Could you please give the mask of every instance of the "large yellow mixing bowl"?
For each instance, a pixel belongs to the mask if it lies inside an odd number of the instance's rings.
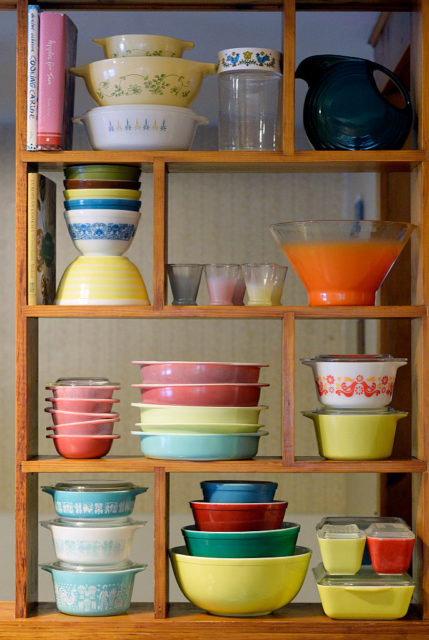
[[[63,305],[149,305],[149,302],[145,285],[139,270],[126,256],[115,256],[101,257],[95,256],[79,256],[66,269],[61,279],[54,304]]]
[[[311,555],[311,549],[297,546],[294,556],[255,558],[217,558],[190,556],[184,546],[170,549],[170,557],[177,582],[184,595],[195,605],[216,615],[237,616],[250,616],[265,615],[288,604],[298,593],[305,579]]]

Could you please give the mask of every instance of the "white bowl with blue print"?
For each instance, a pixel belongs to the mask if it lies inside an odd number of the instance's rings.
[[[129,247],[134,237],[141,215],[139,211],[117,210],[92,210],[67,211],[64,212],[65,219],[70,236],[76,248],[83,256],[121,256]]]
[[[51,573],[52,577],[57,609],[63,613],[76,616],[110,616],[124,613],[130,606],[135,576],[138,572],[143,571],[147,565],[128,563],[123,567],[73,567],[58,562],[50,564],[40,564],[41,568]]]
[[[55,550],[58,561],[71,565],[92,566],[122,565],[129,561],[134,534],[137,529],[142,527],[147,523],[134,521],[130,519],[124,522],[103,523],[73,522],[56,519],[39,523],[51,531]]]
[[[198,125],[210,123],[208,119],[198,115],[189,108],[165,105],[141,104],[122,104],[117,105],[97,107],[87,111],[84,115],[74,118],[72,122],[84,125],[91,145],[94,150],[190,150]]]

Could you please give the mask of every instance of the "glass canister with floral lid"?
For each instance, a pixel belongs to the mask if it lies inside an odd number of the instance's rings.
[[[279,51],[254,47],[221,50],[218,54],[218,86],[219,106],[218,145],[220,150],[262,150],[271,151],[280,149],[282,88],[282,55]]]

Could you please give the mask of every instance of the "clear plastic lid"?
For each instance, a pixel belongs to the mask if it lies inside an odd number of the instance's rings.
[[[57,518],[52,520],[40,522],[40,524],[46,528],[53,526],[69,528],[88,529],[95,529],[93,528],[103,529],[123,527],[140,527],[148,523],[146,521],[136,521],[129,518],[126,517],[118,519],[110,519],[107,523],[105,520],[99,521],[94,520],[92,521],[80,520],[70,521],[70,519],[62,518]]]
[[[396,523],[400,523],[407,526],[404,520],[400,517],[378,516],[325,516],[316,526],[317,531],[326,525],[346,525],[355,524],[358,528],[366,533],[369,526],[375,523],[383,524]]]
[[[147,564],[138,564],[131,561],[124,561],[124,563],[112,565],[93,565],[95,566],[88,565],[84,566],[66,563],[61,561],[55,561],[57,562],[43,564],[39,565],[43,568],[78,573],[98,573],[102,574],[107,573],[116,573],[133,570],[142,570],[146,568]]]
[[[356,574],[350,575],[329,574],[325,569],[322,562],[313,569],[314,576],[318,585],[341,587],[381,587],[385,586],[392,587],[415,586],[415,582],[408,573],[398,574],[381,575],[376,573],[373,569],[364,567],[359,570]]]
[[[405,411],[396,410],[390,407],[384,407],[379,409],[335,409],[321,408],[309,411],[302,411],[301,413],[304,415],[312,414],[315,415],[338,415],[351,416],[374,415],[378,416],[387,415],[397,415],[406,416],[409,414]]]
[[[325,539],[359,539],[366,538],[365,533],[355,524],[347,524],[343,525],[335,524],[324,524],[321,528],[317,530],[317,537]]]
[[[372,523],[366,532],[367,536],[373,538],[403,539],[414,539],[416,534],[404,523]]]
[[[147,487],[138,486],[130,482],[113,481],[105,480],[75,480],[77,481],[60,482],[48,488],[57,491],[84,492],[104,492],[127,491],[132,491],[137,490],[141,492],[147,491]]]
[[[309,358],[300,359],[302,363],[309,362],[401,362],[406,363],[408,358],[396,358],[389,354],[327,354],[325,355],[320,355]]]
[[[56,386],[112,386],[117,385],[120,383],[112,382],[107,378],[101,377],[81,377],[67,378],[63,377],[57,379],[53,385]]]

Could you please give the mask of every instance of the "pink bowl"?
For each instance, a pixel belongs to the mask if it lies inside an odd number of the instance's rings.
[[[48,430],[52,430],[55,435],[112,435],[114,426],[114,423],[119,421],[119,418],[116,418],[108,420],[100,420],[86,421],[64,424],[60,424],[47,427]]]
[[[163,361],[132,361],[140,366],[141,382],[147,384],[179,384],[196,383],[200,384],[215,383],[258,383],[261,367],[268,367],[268,364],[211,362]]]
[[[48,390],[52,390],[54,398],[78,398],[85,399],[83,398],[101,399],[105,398],[107,399],[112,398],[114,391],[120,389],[120,385],[92,386],[76,386],[51,385],[44,387]]]
[[[119,418],[119,414],[112,412],[108,413],[80,412],[60,410],[49,408],[45,408],[45,412],[50,413],[52,417],[54,425],[65,424],[77,422],[96,420],[106,420],[114,418]]]
[[[283,519],[288,503],[284,501],[274,501],[267,503],[216,503],[197,500],[190,503],[197,529],[204,531],[245,531],[268,530],[279,529],[282,525]]]
[[[211,384],[167,384],[163,385],[149,384],[133,384],[132,387],[140,389],[142,403],[167,405],[204,406],[237,406],[254,406],[258,404],[261,388],[269,384],[243,383],[215,383]]]
[[[49,397],[44,399],[52,404],[54,409],[57,409],[63,411],[67,411],[89,413],[95,412],[100,413],[106,413],[111,412],[114,404],[119,402],[119,399],[108,399],[86,398],[54,398]]]
[[[118,439],[120,435],[92,435],[86,436],[82,435],[48,435],[47,438],[53,439],[56,450],[62,456],[66,458],[84,459],[93,458],[99,458],[105,456],[110,450],[114,439]]]

